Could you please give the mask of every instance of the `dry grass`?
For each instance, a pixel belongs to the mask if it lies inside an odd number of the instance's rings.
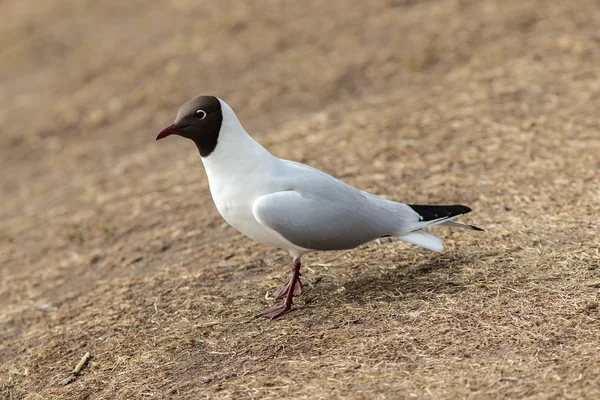
[[[2,170],[0,213],[0,397],[9,399],[220,398],[600,398],[599,162],[600,47],[598,2],[488,1],[455,0],[356,2],[253,2],[254,7],[237,2],[100,2],[59,0],[34,7],[23,1],[0,1],[0,110]],[[351,252],[314,254],[306,258],[305,281],[312,286],[285,318],[271,323],[252,316],[271,303],[264,295],[286,280],[289,269],[288,255],[244,239],[224,223],[213,206],[196,151],[183,139],[153,143],[154,134],[172,119],[179,104],[200,93],[217,93],[237,109],[247,129],[278,156],[309,163],[363,189],[394,199],[423,203],[463,202],[475,210],[464,220],[486,228],[485,234],[438,229],[448,249],[440,255],[393,241],[370,244]],[[92,356],[71,384],[61,385],[87,351]]]

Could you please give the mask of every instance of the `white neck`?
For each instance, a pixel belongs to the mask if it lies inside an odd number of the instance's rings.
[[[207,156],[201,158],[210,181],[212,177],[224,175],[242,175],[269,168],[272,164],[278,160],[246,132],[234,112],[229,105],[220,99],[223,118],[218,139],[217,144],[213,152]]]

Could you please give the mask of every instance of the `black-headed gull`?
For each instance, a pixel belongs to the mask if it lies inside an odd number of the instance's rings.
[[[221,99],[213,96],[201,96],[186,103],[181,107],[174,122],[159,133],[157,140],[175,134],[192,140],[199,150],[208,178],[211,194],[218,211],[231,226],[253,240],[287,250],[293,259],[293,273],[288,283],[275,291],[274,296],[278,299],[286,297],[283,304],[266,309],[258,315],[271,319],[279,317],[291,308],[293,296],[303,293],[300,278],[301,257],[308,252],[350,249],[382,237],[391,236],[438,252],[443,249],[441,239],[422,230],[431,226],[442,225],[480,230],[474,226],[458,223],[452,220],[472,210],[463,205],[409,205],[388,200],[359,190],[321,171],[303,164],[277,158],[270,153],[246,132],[231,107]]]

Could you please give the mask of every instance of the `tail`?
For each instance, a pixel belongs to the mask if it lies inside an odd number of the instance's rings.
[[[470,225],[454,222],[452,220],[464,214],[471,212],[471,208],[461,205],[442,205],[438,206],[420,205],[407,205],[418,214],[420,220],[416,223],[412,232],[399,238],[410,243],[418,245],[434,251],[440,252],[444,249],[440,238],[436,236],[420,230],[431,226],[440,225],[465,228],[474,230],[483,231],[483,229]]]

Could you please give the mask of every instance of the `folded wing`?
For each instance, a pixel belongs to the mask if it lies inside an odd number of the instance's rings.
[[[253,205],[253,213],[258,222],[271,231],[279,235],[296,246],[312,250],[340,250],[353,248],[386,235],[392,235],[394,231],[394,224],[391,217],[384,210],[370,209],[365,201],[342,198],[337,201],[326,199],[309,198],[294,190],[289,190],[266,195],[258,198]]]

